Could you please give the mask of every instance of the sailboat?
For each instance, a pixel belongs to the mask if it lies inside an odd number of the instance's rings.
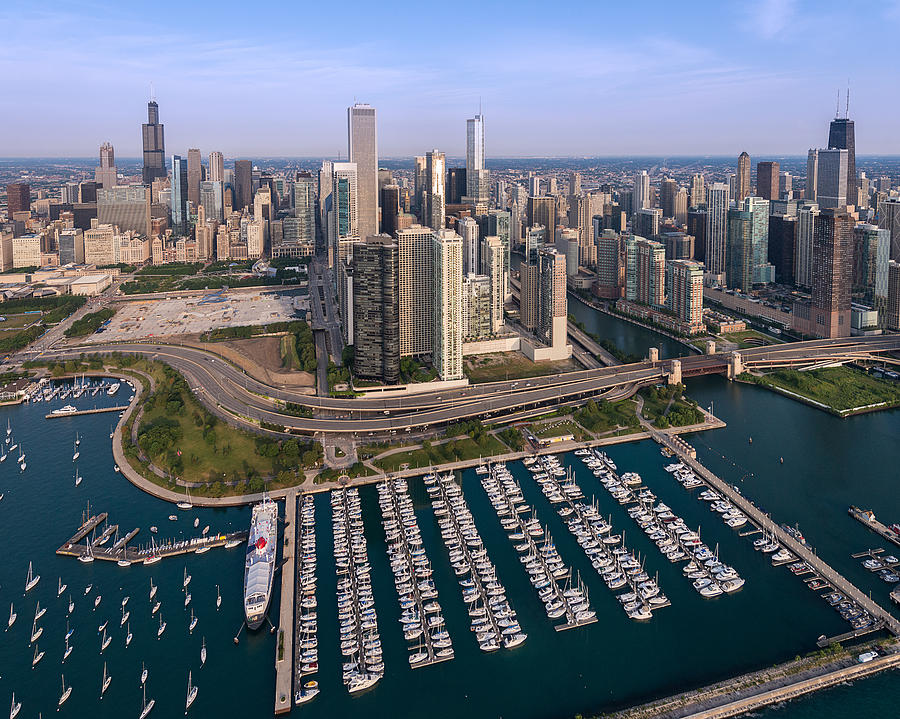
[[[69,601],[68,605],[67,614],[71,614],[73,612],[74,608],[74,602],[71,597],[71,595],[69,595]]]
[[[189,488],[186,486],[186,499],[181,501],[176,504],[177,508],[181,510],[191,510],[193,507]]]
[[[101,646],[100,651],[101,653],[108,647],[112,640],[112,637],[107,635],[105,626],[104,626],[101,642]]]
[[[12,701],[9,715],[10,719],[15,719],[19,713],[21,709],[21,702],[16,703],[14,691],[12,697]]]
[[[142,663],[142,671],[141,675],[140,682],[142,686],[145,685],[148,675],[148,670],[143,662]]]
[[[124,604],[122,606],[122,616],[120,622],[120,627],[124,625],[128,620],[130,616],[130,611],[125,611]]]
[[[21,472],[24,472],[27,466],[25,460],[25,456],[23,451],[20,447],[18,460]]]
[[[7,445],[9,442],[12,431],[10,421],[8,418],[6,433],[7,440],[6,441]]]
[[[192,686],[191,673],[189,670],[188,686],[187,691],[185,713],[186,714],[189,709],[196,698],[198,690],[198,686]]]
[[[41,608],[38,600],[36,604],[35,615],[35,622],[39,620],[46,612],[46,608]]]
[[[165,621],[163,621],[161,614],[160,617],[160,622],[157,634],[158,639],[161,638],[161,637],[165,630],[167,625]]]
[[[62,693],[58,701],[58,708],[62,706],[69,698],[71,694],[72,690],[72,686],[66,687],[64,679],[64,675],[62,678]]]
[[[92,542],[88,540],[87,545],[87,552],[79,556],[78,560],[84,563],[89,563],[94,561],[94,556],[92,550]],[[86,590],[86,592],[90,590]]]
[[[10,608],[10,616],[9,616],[7,629],[11,628],[15,622],[18,615],[15,613],[13,603],[11,603]]]
[[[73,648],[68,642],[68,638],[66,638],[65,645],[64,655],[62,661],[63,663],[68,658],[71,653]]]
[[[201,667],[205,665],[206,660],[207,656],[207,651],[205,643],[205,637],[203,637],[200,655],[201,661]]]
[[[67,588],[67,584],[62,583],[61,580],[61,576],[58,581],[58,586],[57,597],[61,596],[61,595],[65,590]]]
[[[76,466],[75,481],[75,486],[78,487],[81,483],[83,479],[83,477],[79,474],[78,469]]]
[[[38,627],[36,620],[33,624],[32,632],[30,642],[30,644],[36,642],[38,638],[42,635],[43,629],[42,627]]]
[[[1,448],[3,449],[0,449],[0,462],[4,462],[7,459],[8,453],[5,448]]]
[[[76,433],[75,444],[76,446],[80,445],[80,438],[77,432]]]
[[[40,575],[33,574],[32,562],[29,562],[29,567],[27,576],[26,580],[25,591],[26,593],[32,589],[37,585],[40,580]]]
[[[191,618],[189,626],[189,633],[192,633],[197,624],[197,619],[195,615],[194,614],[193,609],[191,609]]]
[[[140,714],[139,719],[145,719],[153,708],[155,704],[155,700],[151,698],[149,702],[147,702],[146,697],[146,689],[144,686],[142,709]]]
[[[37,644],[35,644],[35,649],[33,658],[32,663],[32,668],[34,668],[41,660],[44,656],[45,652],[43,651],[39,651]]]
[[[107,690],[111,682],[111,676],[107,672],[107,665],[104,661],[102,684],[101,685],[101,700]]]
[[[127,647],[129,646],[132,640],[133,636],[131,631],[130,630],[130,623],[129,623],[126,628],[126,632],[125,645]]]
[[[185,588],[189,585],[191,580],[191,576],[187,572],[186,568],[185,566],[184,573],[183,584],[183,588]]]
[[[79,452],[77,441],[74,447],[72,460],[75,461],[79,458],[80,454],[80,450]]]
[[[216,603],[216,608],[219,609],[221,605],[222,600],[219,588],[219,585],[216,585],[217,594]]]
[[[157,592],[158,587],[153,584],[152,577],[150,580],[150,589],[149,596],[150,600],[153,600]]]
[[[69,625],[68,618],[67,621],[67,629],[65,637],[66,641],[74,634],[74,629],[71,629]]]

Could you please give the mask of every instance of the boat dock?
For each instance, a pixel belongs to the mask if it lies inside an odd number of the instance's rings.
[[[62,413],[50,413],[45,415],[45,419],[61,418],[112,412],[121,412],[128,409],[128,404],[124,406],[118,406],[80,410]]]
[[[859,521],[871,530],[875,532],[884,539],[900,547],[900,535],[897,534],[877,519],[871,510],[863,510],[851,505],[848,509],[848,514]]]
[[[823,635],[817,639],[817,646],[821,648],[827,647],[833,644],[840,643],[856,639],[881,630],[884,628],[884,623],[879,621],[870,626],[854,630],[838,635],[830,637]]]
[[[118,529],[118,525],[108,525],[100,535],[87,542],[82,541],[106,520],[108,516],[106,512],[90,516],[66,542],[55,551],[57,555],[79,558],[89,555],[98,560],[135,563],[143,563],[156,557],[163,558],[191,553],[203,553],[213,548],[246,541],[248,535],[246,531],[200,537],[184,540],[170,540],[147,547],[132,548],[127,545],[139,532],[139,528],[135,528],[118,540],[110,547],[103,546]]]
[[[284,535],[282,545],[282,566],[278,637],[276,644],[275,669],[275,700],[274,713],[278,715],[290,712],[292,705],[292,668],[294,661],[293,641],[294,637],[294,591],[296,544],[296,520],[297,494],[295,490],[287,494],[286,501]]]
[[[751,522],[768,534],[812,569],[819,579],[866,611],[877,622],[882,622],[885,629],[895,636],[900,636],[900,621],[865,594],[858,588],[829,565],[809,546],[799,541],[752,502],[741,494],[737,489],[714,474],[679,445],[662,438],[666,436],[655,430],[651,430],[652,435],[656,441],[675,451],[681,461],[692,469],[696,475],[743,512]],[[869,523],[857,517],[870,527]]]

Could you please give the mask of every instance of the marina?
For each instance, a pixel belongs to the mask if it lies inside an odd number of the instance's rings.
[[[317,598],[315,504],[313,496],[305,494],[300,501],[299,522],[296,555],[296,588],[294,592],[294,602],[296,609],[296,620],[294,644],[294,678],[293,691],[295,704],[301,704],[311,700],[319,693],[318,682],[311,678],[318,673],[318,605]]]

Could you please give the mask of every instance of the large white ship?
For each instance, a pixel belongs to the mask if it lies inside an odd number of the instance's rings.
[[[274,568],[276,558],[278,505],[266,496],[263,501],[253,507],[245,564],[244,591],[244,604],[246,623],[250,629],[256,629],[264,622],[272,592]]]

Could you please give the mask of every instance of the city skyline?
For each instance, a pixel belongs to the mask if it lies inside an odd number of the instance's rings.
[[[502,8],[482,7],[469,39],[479,52],[449,55],[413,33],[427,19],[398,7],[388,31],[373,12],[350,13],[342,34],[320,31],[297,49],[292,29],[301,18],[290,10],[276,26],[242,16],[241,36],[235,37],[227,6],[218,14],[201,5],[169,12],[165,1],[153,18],[127,8],[78,7],[63,2],[37,10],[20,6],[0,12],[11,38],[3,53],[22,59],[34,53],[29,39],[40,33],[46,53],[29,64],[29,73],[9,77],[12,97],[43,83],[54,91],[29,96],[21,112],[8,114],[0,157],[67,157],[92,155],[103,141],[111,141],[120,157],[138,156],[141,144],[133,129],[155,86],[170,155],[197,146],[220,149],[227,156],[338,157],[346,152],[346,141],[335,120],[357,100],[379,108],[379,153],[385,157],[410,157],[436,145],[450,156],[465,156],[466,138],[458,124],[483,108],[488,157],[521,157],[656,155],[731,155],[744,148],[752,155],[798,154],[821,143],[821,122],[835,111],[835,91],[851,86],[850,113],[860,127],[859,155],[900,153],[900,141],[892,131],[893,101],[870,68],[889,61],[890,37],[900,23],[900,5],[895,3],[862,16],[847,15],[838,4],[764,0],[741,10],[716,6],[650,9],[658,23],[646,27],[629,8],[582,6],[577,27],[551,17],[542,26],[542,42],[522,45],[518,39],[531,22],[531,13],[509,18]],[[867,52],[832,57],[831,46],[865,27]],[[184,28],[203,20],[203,41],[157,19],[177,15]],[[597,43],[590,29],[598,24],[629,31]],[[67,115],[67,133],[57,132],[58,107],[75,104],[80,112]],[[409,40],[409,53],[383,52],[380,41]],[[315,8],[304,10],[304,26],[328,28]],[[57,75],[62,64],[79,74],[79,83],[59,83]],[[541,105],[528,104],[527,97],[540,92]]]

